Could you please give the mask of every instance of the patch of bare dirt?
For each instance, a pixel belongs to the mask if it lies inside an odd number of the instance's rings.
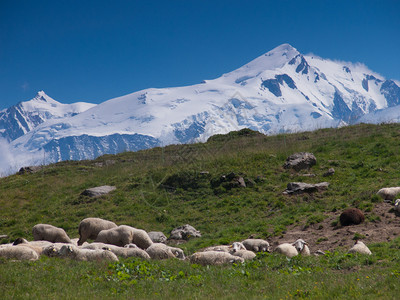
[[[340,223],[335,227],[330,224],[339,218],[341,211],[326,214],[327,218],[323,222],[309,226],[308,228],[304,228],[304,224],[288,227],[287,231],[281,236],[268,239],[273,248],[277,245],[286,242],[292,243],[300,237],[309,243],[310,250],[314,252],[318,250],[331,251],[342,249],[346,250],[351,248],[355,244],[354,236],[362,236],[361,240],[367,245],[373,243],[390,241],[400,235],[400,216],[398,216],[392,211],[393,205],[390,203],[380,203],[375,205],[374,209],[370,213],[365,213],[366,219],[362,224],[342,227]],[[374,221],[369,221],[367,216],[374,216]]]

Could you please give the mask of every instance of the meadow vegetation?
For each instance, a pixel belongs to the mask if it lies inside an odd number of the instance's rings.
[[[211,137],[207,143],[176,145],[136,152],[127,152],[116,155],[106,155],[92,161],[68,161],[50,165],[33,174],[13,175],[0,179],[0,233],[10,236],[0,242],[7,243],[20,236],[32,240],[32,227],[38,223],[45,223],[64,228],[71,238],[78,237],[77,227],[82,218],[99,217],[150,231],[161,231],[168,235],[173,228],[188,223],[201,231],[202,237],[178,245],[188,255],[203,247],[220,244],[226,244],[253,236],[267,239],[284,235],[288,228],[295,225],[316,226],[327,218],[327,214],[338,213],[348,207],[357,207],[367,214],[366,222],[375,222],[379,227],[380,217],[371,213],[373,208],[383,201],[375,194],[381,187],[400,186],[400,124],[368,125],[363,124],[335,129],[323,129],[311,132],[265,136],[249,129]],[[400,274],[400,239],[396,237],[389,241],[368,245],[373,253],[370,257],[348,254],[345,248],[337,247],[321,257],[297,257],[290,259],[274,254],[259,254],[256,259],[242,265],[203,267],[184,261],[144,261],[137,259],[122,259],[117,264],[69,261],[44,257],[35,262],[11,262],[0,258],[0,292],[6,299],[39,298],[121,298],[236,299],[240,297],[255,299],[267,298],[276,299],[294,298],[329,299],[351,297],[357,299],[365,298],[396,299],[400,293],[398,282]],[[329,180],[330,186],[325,192],[290,196],[282,194],[287,184],[294,181],[313,183]],[[317,164],[307,171],[296,172],[282,167],[287,157],[296,152],[312,152],[317,158]],[[96,199],[80,195],[84,189],[102,185],[112,185],[118,188],[108,195]],[[242,176],[248,186],[242,189],[220,178],[232,173]],[[326,179],[323,175],[330,168],[335,168],[335,174]],[[311,172],[313,177],[301,176]],[[317,243],[323,243],[325,238],[320,238]],[[332,222],[332,228],[339,224]]]

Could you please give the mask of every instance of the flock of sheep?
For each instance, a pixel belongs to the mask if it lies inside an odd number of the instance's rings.
[[[47,224],[36,224],[31,231],[35,240],[30,242],[20,237],[11,244],[0,245],[0,257],[17,260],[36,260],[41,256],[70,258],[80,261],[118,261],[120,257],[124,258],[131,257],[139,257],[143,259],[163,259],[176,258],[182,260],[186,259],[193,263],[204,265],[217,265],[229,263],[238,263],[255,258],[257,252],[270,252],[271,248],[268,242],[262,239],[247,239],[241,242],[235,242],[230,245],[224,245],[208,247],[187,257],[182,249],[166,245],[156,238],[152,239],[146,231],[125,225],[118,226],[113,222],[97,218],[86,218],[80,222],[78,229],[80,238],[71,240],[63,229]],[[284,255],[290,258],[299,254],[305,256],[311,255],[308,243],[301,239],[299,239],[293,243],[284,243],[277,246],[273,251]],[[357,252],[370,255],[372,253],[364,243],[358,241],[348,252]],[[92,243],[87,243],[88,238],[95,241]]]

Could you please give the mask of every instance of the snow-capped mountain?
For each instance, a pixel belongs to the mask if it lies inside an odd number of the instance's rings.
[[[268,134],[312,130],[319,128],[340,126],[357,122],[362,116],[400,104],[400,89],[395,81],[386,79],[368,69],[365,65],[331,61],[312,55],[304,55],[288,44],[283,44],[238,69],[213,80],[208,80],[196,85],[171,88],[147,89],[106,101],[77,115],[60,119],[52,119],[40,125],[11,143],[12,151],[17,157],[28,157],[28,160],[17,160],[26,164],[34,164],[43,163],[43,156],[46,163],[69,159],[91,159],[105,153],[116,153],[126,150],[136,150],[174,143],[188,143],[196,141],[204,141],[213,134],[225,133],[247,127]]]
[[[74,116],[94,106],[94,104],[80,102],[72,104],[63,104],[46,95],[44,91],[39,91],[35,97],[28,101],[19,103],[5,110],[0,111],[0,136],[10,142],[25,134],[46,121],[52,119],[57,119]]]

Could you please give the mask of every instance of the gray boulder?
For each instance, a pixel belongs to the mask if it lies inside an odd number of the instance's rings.
[[[312,166],[316,164],[316,158],[312,153],[304,152],[298,152],[300,153],[291,154],[293,155],[289,156],[283,166],[286,169],[294,169],[295,171],[299,171],[304,169],[308,169],[312,167]]]
[[[300,182],[292,182],[287,185],[287,189],[282,193],[287,194],[296,194],[307,193],[311,193],[327,189],[327,188],[330,184],[328,182],[324,182],[315,184],[311,184]]]
[[[114,186],[110,186],[104,185],[106,186],[101,186],[87,189],[80,194],[86,196],[91,197],[96,197],[101,196],[107,194],[116,189],[116,187]]]
[[[155,243],[166,243],[167,239],[167,237],[163,234],[165,233],[153,231],[152,232],[148,232],[148,234],[151,240]]]
[[[171,232],[169,239],[174,240],[187,240],[192,237],[201,237],[201,235],[200,231],[196,230],[195,228],[188,224],[181,226],[174,229]]]

